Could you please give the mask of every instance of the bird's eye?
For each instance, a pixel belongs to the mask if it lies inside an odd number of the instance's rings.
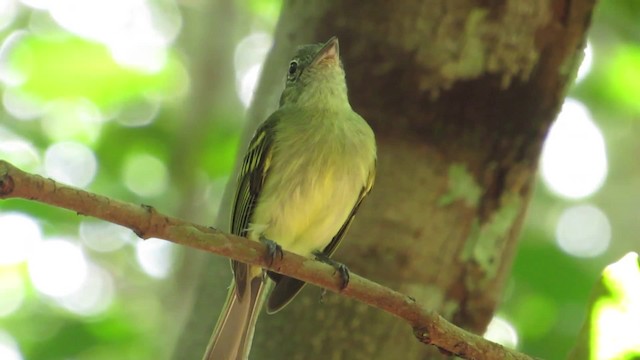
[[[295,74],[298,68],[298,62],[294,60],[292,61],[291,61],[288,72],[289,75],[291,76]]]

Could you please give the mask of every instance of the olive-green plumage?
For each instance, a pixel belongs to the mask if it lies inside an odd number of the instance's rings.
[[[324,44],[305,45],[299,48],[290,64],[286,85],[281,97],[280,106],[258,129],[249,145],[238,179],[230,232],[256,240],[263,238],[273,240],[285,249],[311,258],[316,251],[331,256],[345,234],[361,202],[371,189],[375,173],[376,151],[374,134],[363,118],[353,111],[348,101],[345,74],[339,58],[338,41],[335,37]],[[204,359],[231,360],[243,360],[247,358],[258,313],[264,301],[263,291],[266,278],[261,268],[232,261],[234,280],[223,312],[218,321]],[[301,281],[273,273],[268,273],[275,285],[267,301],[267,311],[272,314],[288,304],[304,285]]]

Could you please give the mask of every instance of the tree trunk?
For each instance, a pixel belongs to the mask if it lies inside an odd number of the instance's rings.
[[[178,45],[188,56],[187,67],[191,77],[189,95],[177,110],[181,115],[180,126],[174,130],[176,143],[173,148],[181,150],[175,152],[169,164],[174,182],[179,189],[181,202],[177,207],[176,213],[180,217],[201,224],[213,224],[214,215],[217,211],[216,207],[206,203],[203,194],[206,190],[198,176],[198,165],[202,157],[198,152],[205,148],[205,143],[211,139],[210,135],[221,127],[221,117],[241,116],[242,108],[234,90],[235,82],[233,67],[233,54],[235,46],[246,31],[246,16],[233,0],[213,0],[205,2],[191,2],[181,8],[184,24]],[[212,255],[186,247],[181,251],[182,263],[173,278],[171,299],[179,298],[174,301],[165,301],[164,310],[170,313],[171,326],[166,330],[167,349],[173,349],[173,354],[168,353],[165,358],[186,359],[199,359],[202,355],[212,327],[211,322],[215,322],[219,308],[226,296],[226,284],[218,286],[215,280],[222,281],[229,273],[229,263],[223,259],[212,261]]]
[[[407,294],[463,327],[479,333],[484,331],[498,303],[513,260],[518,235],[532,191],[542,141],[561,104],[581,57],[594,0],[480,1],[458,0],[420,1],[291,0],[284,3],[276,37],[256,99],[260,100],[250,113],[252,123],[265,118],[279,92],[289,56],[296,44],[323,41],[334,35],[338,35],[353,108],[370,123],[376,134],[378,146],[378,175],[372,194],[367,198],[335,258],[348,265],[352,271]],[[259,319],[251,359],[384,359],[437,357],[427,347],[416,342],[408,325],[386,314],[330,293],[320,304],[320,290],[309,286],[283,311],[273,316],[262,315]],[[223,290],[225,285],[207,281]]]

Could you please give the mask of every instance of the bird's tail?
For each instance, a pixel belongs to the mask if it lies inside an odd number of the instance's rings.
[[[226,302],[217,323],[206,350],[203,360],[247,360],[252,341],[256,322],[261,308],[264,301],[264,296],[262,296],[264,289],[264,283],[263,276],[260,275],[247,280],[246,289],[241,300],[236,293],[236,285],[234,281],[230,287]]]

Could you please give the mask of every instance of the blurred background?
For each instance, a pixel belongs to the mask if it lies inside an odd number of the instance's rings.
[[[204,14],[201,0],[0,0],[0,157],[20,168],[121,200],[152,205],[162,212],[205,224],[213,224],[225,185],[233,168],[246,110],[270,45],[282,0],[213,1]],[[628,252],[640,250],[640,140],[640,2],[632,0],[602,0],[597,7],[585,55],[576,80],[546,142],[540,164],[539,179],[504,300],[486,336],[530,354],[549,359],[563,358],[571,347],[586,316],[590,293],[603,268]],[[164,359],[171,346],[161,329],[172,329],[172,308],[179,306],[183,248],[155,239],[140,241],[127,229],[51,207],[19,200],[0,201],[0,359]],[[638,311],[616,322],[621,337],[640,321]],[[634,345],[640,355],[640,339],[636,341]]]

